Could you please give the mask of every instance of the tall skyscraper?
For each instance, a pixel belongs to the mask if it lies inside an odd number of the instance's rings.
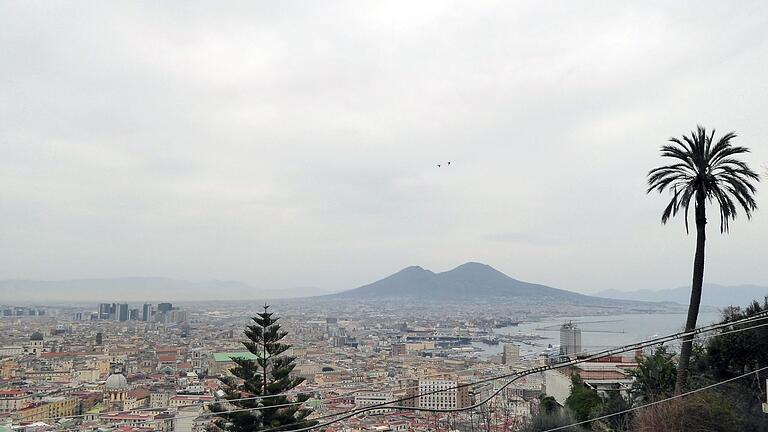
[[[161,313],[165,313],[170,311],[174,308],[173,307],[171,303],[159,303],[157,306],[157,311]]]
[[[152,320],[152,316],[154,311],[153,306],[152,304],[144,304],[142,310],[142,321],[149,322],[153,321]]]
[[[122,304],[117,304],[116,319],[119,321],[128,321],[129,317],[129,310],[127,302]]]
[[[108,320],[110,317],[110,312],[111,308],[110,304],[106,303],[102,303],[100,304],[99,305],[99,311],[98,315],[100,320]]]
[[[560,329],[560,355],[570,356],[582,352],[581,335],[581,330],[574,323],[570,322],[569,323],[563,324]]]

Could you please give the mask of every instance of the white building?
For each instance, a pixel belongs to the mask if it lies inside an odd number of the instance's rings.
[[[470,405],[469,398],[468,386],[458,387],[460,383],[456,380],[438,379],[419,379],[419,407],[429,409],[448,409],[463,408]]]
[[[24,350],[23,346],[4,346],[0,348],[0,357],[10,357],[19,356],[23,354]]]
[[[560,405],[564,406],[566,400],[570,394],[571,390],[571,380],[570,376],[557,370],[548,370],[544,372],[546,393],[548,396],[552,396]]]
[[[0,412],[10,412],[17,411],[31,403],[32,399],[31,395],[20,389],[8,389],[6,390],[0,390]]]
[[[574,323],[570,322],[569,323],[563,324],[560,329],[560,355],[569,356],[575,355],[582,352],[581,331]]]
[[[355,395],[355,404],[356,408],[364,408],[385,403],[394,401],[395,399],[392,392],[385,392],[360,392]],[[389,412],[390,408],[381,407],[383,408],[368,411],[372,414]]]

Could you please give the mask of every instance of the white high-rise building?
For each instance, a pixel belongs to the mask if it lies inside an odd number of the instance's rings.
[[[574,323],[570,322],[569,323],[563,324],[560,329],[560,355],[569,356],[582,352],[581,331]]]

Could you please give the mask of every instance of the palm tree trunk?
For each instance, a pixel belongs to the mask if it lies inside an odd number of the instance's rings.
[[[687,333],[696,328],[697,321],[701,300],[705,260],[706,224],[705,198],[703,190],[698,190],[696,200],[696,219],[697,239],[694,263],[691,294],[686,323],[685,330]],[[693,336],[691,335],[683,338],[683,342],[680,354],[678,365],[675,389],[675,395],[681,394],[685,385],[687,377],[689,362],[692,350]]]

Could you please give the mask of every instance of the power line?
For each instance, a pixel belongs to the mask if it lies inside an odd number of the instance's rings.
[[[758,373],[764,370],[768,370],[768,366],[766,366],[723,381],[718,382],[693,390],[677,395],[635,407],[583,421],[550,429],[542,432],[552,432],[577,426],[595,421],[602,420],[615,416],[627,413],[673,400],[713,388],[731,382],[744,378],[750,375]]]
[[[475,382],[423,393],[387,402],[319,417],[313,420],[337,416],[342,418],[305,428],[288,430],[284,432],[302,432],[336,423],[359,414],[381,408],[416,411],[439,412],[458,412],[473,409],[486,403],[518,379],[529,375],[555,369],[571,366],[630,351],[668,342],[688,336],[693,336],[727,327],[768,319],[768,312],[762,312],[751,317],[729,322],[709,325],[686,332],[680,332],[594,353],[588,357],[548,366],[542,366],[518,372],[509,373],[479,380]],[[425,396],[499,380],[505,378],[513,378],[480,403],[460,409],[430,409],[400,406],[392,406],[391,404],[411,400],[421,396]],[[255,407],[199,414],[192,416],[176,416],[175,419],[217,416],[223,414],[292,406],[305,403],[294,402],[286,404],[263,407]],[[709,336],[714,337],[750,330],[760,327],[768,326],[768,322],[760,325],[733,330]],[[191,407],[237,401],[233,399],[201,404],[190,405]],[[358,390],[327,400],[333,400],[346,397],[350,394],[365,390]],[[281,430],[282,426],[264,430],[264,432]],[[259,397],[239,399],[244,400],[260,399]],[[498,367],[495,365],[491,367],[475,369],[489,369]],[[76,417],[74,416],[64,416],[57,419]],[[447,373],[438,373],[433,375],[444,375]],[[77,429],[64,429],[63,432]],[[158,410],[164,408],[155,408],[151,410]]]
[[[130,410],[132,412],[149,412],[163,410],[171,408],[182,408],[203,407],[218,404],[247,401],[268,399],[282,397],[296,396],[300,394],[307,394],[312,392],[303,393],[301,392],[286,393],[231,399],[223,399],[215,401],[189,404],[174,406],[168,406],[141,408]],[[325,401],[331,401],[345,398],[357,393],[372,391],[382,391],[386,389],[376,389],[370,387],[366,389],[359,389],[325,399],[319,399]],[[36,421],[54,421],[66,419],[84,418],[95,414],[79,414],[75,415],[41,418]],[[302,405],[307,402],[290,402],[288,403],[268,406],[247,408],[246,410],[252,410],[256,411],[271,408],[280,408],[297,405]],[[462,372],[475,371],[483,371],[497,369],[497,365],[463,369]],[[440,372],[416,377],[410,379],[418,379],[445,375],[451,372]],[[393,390],[406,390],[419,387],[417,386],[390,389]]]
[[[440,393],[452,389],[448,388],[425,393],[395,401],[383,403],[373,406],[336,413],[332,413],[309,420],[318,420],[333,417],[343,416],[343,417],[317,425],[299,429],[286,430],[281,426],[264,430],[263,432],[277,431],[290,432],[297,432],[309,430],[333,424],[359,414],[381,407],[394,408],[404,410],[413,410],[413,407],[396,407],[386,406],[389,404],[411,399],[425,395]],[[689,335],[694,335],[723,328],[732,325],[768,319],[767,312],[748,318],[733,322],[713,325],[702,327],[690,332],[683,332],[639,343],[632,345],[643,345],[638,348],[660,344]],[[510,384],[520,378],[538,372],[541,367],[519,372],[519,376],[513,378],[481,403],[461,409],[448,410],[418,409],[423,411],[440,412],[457,412],[471,410],[488,402]],[[589,357],[555,365],[545,368],[545,370],[556,369],[605,357],[613,354],[596,355]],[[211,413],[197,414],[193,416],[175,416],[173,419],[205,417],[215,416],[221,414],[257,410],[263,408],[258,407],[225,411],[217,413]],[[737,329],[713,335],[709,335],[706,337],[714,337],[751,330],[755,328],[767,326],[768,322],[760,325]],[[454,387],[458,388],[471,386],[508,377],[515,374],[504,375],[478,381],[474,383],[464,384]],[[64,429],[59,432],[75,431],[81,429]],[[635,348],[631,348],[620,352],[628,351]],[[753,371],[749,374],[757,372]]]
[[[596,353],[589,357],[545,367],[540,367],[518,372],[493,377],[480,380],[473,383],[462,384],[452,387],[428,392],[379,404],[372,405],[368,407],[340,412],[329,416],[343,416],[340,418],[310,427],[288,430],[292,432],[301,432],[333,424],[359,414],[383,407],[392,409],[425,411],[430,412],[458,412],[473,409],[486,403],[519,378],[548,370],[570,366],[629,351],[654,345],[661,344],[687,336],[694,336],[701,333],[744,323],[768,319],[768,311],[754,316],[737,321],[706,326],[695,329],[689,332],[682,332],[620,347],[619,348]],[[471,386],[510,377],[515,377],[494,392],[490,397],[475,405],[461,409],[448,409],[444,410],[397,406],[390,405],[423,396],[440,393],[450,390]],[[241,409],[202,414],[205,416],[213,416],[221,414],[256,410],[252,408],[243,408]],[[731,331],[724,334],[749,330],[754,327],[749,327]],[[267,429],[263,432],[282,430],[282,426],[277,428]],[[721,336],[720,333],[711,337]],[[760,327],[768,324],[753,326]]]
[[[555,365],[534,368],[517,373],[507,374],[479,381],[469,384],[463,384],[450,388],[438,390],[367,407],[338,413],[340,418],[313,426],[297,429],[292,429],[285,432],[301,432],[330,425],[365,412],[384,407],[405,410],[415,410],[433,412],[458,412],[473,409],[488,402],[505,388],[518,379],[532,374],[574,365],[621,353],[654,345],[661,344],[688,336],[694,336],[704,332],[713,331],[718,329],[740,324],[762,320],[768,318],[768,312],[763,312],[754,316],[736,321],[711,325],[695,329],[688,332],[681,332],[666,336],[628,345],[611,350],[607,350],[582,359],[578,359]],[[450,390],[511,377],[513,378],[481,403],[461,409],[446,409],[442,410],[394,406],[390,404],[413,399],[417,397],[444,392]],[[752,327],[733,330],[725,333],[733,333],[753,329]],[[265,432],[282,429],[280,428],[274,428],[263,431]],[[718,334],[711,337],[721,336]],[[760,325],[753,328],[764,326]]]

